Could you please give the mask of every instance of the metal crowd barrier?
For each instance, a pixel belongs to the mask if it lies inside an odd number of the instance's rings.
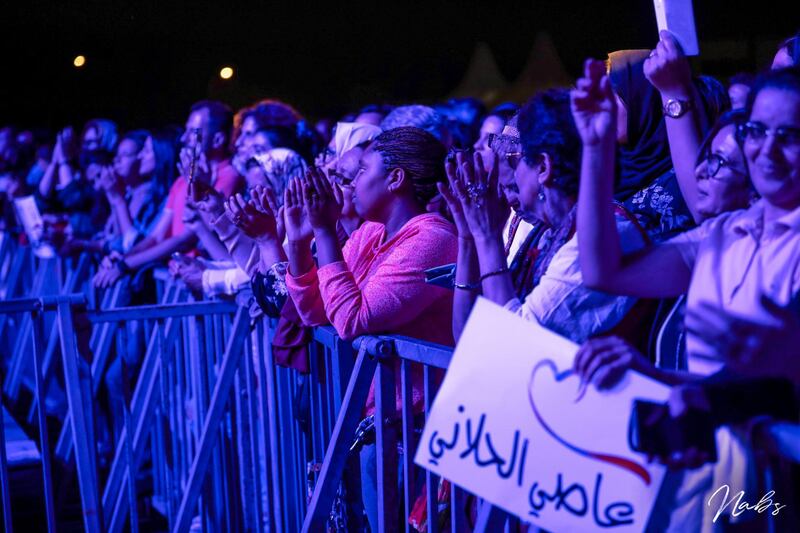
[[[59,480],[53,479],[53,465],[75,465],[85,531],[139,531],[141,512],[162,516],[169,531],[325,531],[336,493],[352,454],[350,450],[371,384],[375,383],[379,531],[415,531],[407,519],[424,485],[427,532],[439,532],[439,478],[413,463],[418,436],[453,353],[449,348],[402,337],[365,336],[352,343],[341,340],[330,327],[315,328],[309,348],[310,372],[306,375],[274,364],[271,346],[276,324],[266,317],[251,319],[248,308],[226,300],[196,301],[182,285],[159,273],[159,305],[121,306],[131,288],[125,279],[99,296],[86,284],[91,277],[91,262],[85,256],[73,261],[36,260],[28,249],[4,242],[0,246],[0,289],[6,292],[0,307],[0,342],[5,360],[4,405],[20,407],[38,435],[42,466],[45,513],[50,532],[59,524]],[[514,530],[519,521],[452,485],[446,528],[453,532]],[[0,446],[0,484],[5,531],[13,530],[6,447]],[[69,409],[58,416],[60,433],[50,440],[46,396],[63,388]],[[122,399],[122,425],[118,431],[102,424],[101,401],[110,391]],[[105,391],[109,364],[120,360],[120,390]],[[422,380],[423,405],[412,405],[412,375]],[[141,360],[131,365],[123,356],[130,346],[141,346]],[[97,453],[104,430],[114,449]],[[402,400],[399,414],[395,404],[395,380],[399,380]],[[91,334],[77,334],[77,323],[91,325]],[[307,410],[295,400],[307,395]],[[398,462],[404,482],[398,483]]]

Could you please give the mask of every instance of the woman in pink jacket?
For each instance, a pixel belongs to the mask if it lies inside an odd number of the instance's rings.
[[[306,325],[332,324],[342,338],[351,339],[360,335],[383,333],[406,335],[437,343],[452,345],[452,291],[425,283],[424,270],[455,261],[457,254],[457,240],[454,226],[438,214],[425,212],[425,206],[437,191],[435,183],[444,181],[445,149],[437,139],[423,130],[411,126],[384,131],[363,151],[352,189],[355,209],[364,222],[341,247],[335,229],[343,201],[343,191],[318,171],[310,171],[303,183],[294,180],[287,189],[284,210],[288,243],[289,271],[286,277],[288,291]],[[362,499],[372,531],[377,531],[377,483],[375,445],[365,445],[361,451]],[[414,410],[422,409],[422,368],[416,368],[411,375]],[[366,416],[374,414],[374,391],[372,387],[367,398]],[[399,412],[401,395],[398,361],[395,373],[397,407]],[[312,236],[316,244],[318,265],[314,263],[310,247]]]

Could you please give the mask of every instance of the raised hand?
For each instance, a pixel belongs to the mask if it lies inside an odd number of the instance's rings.
[[[258,210],[265,214],[273,216],[276,222],[276,233],[279,242],[283,242],[286,236],[283,207],[278,207],[277,199],[274,190],[270,187],[256,186],[253,193],[255,205]]]
[[[672,34],[666,30],[661,30],[660,35],[660,40],[656,47],[645,61],[643,66],[645,75],[652,85],[664,96],[678,98],[690,98],[692,94],[692,80],[690,64],[683,52],[680,45]]]
[[[303,201],[311,227],[315,230],[335,230],[336,224],[341,216],[344,199],[341,189],[324,175],[320,169],[313,167],[307,170],[305,180],[303,184]]]
[[[225,213],[224,198],[220,192],[210,187],[204,190],[203,198],[195,203],[197,213],[202,219],[204,223],[207,227],[211,228],[216,220]]]
[[[612,142],[616,137],[616,103],[609,76],[605,72],[605,65],[602,61],[587,59],[584,65],[584,75],[576,83],[576,88],[571,91],[571,108],[575,123],[584,145],[596,145],[602,142]]]
[[[287,239],[291,242],[310,243],[313,237],[313,231],[303,204],[302,191],[302,184],[299,179],[295,178],[288,182],[284,195],[284,204],[283,209],[285,230]]]
[[[476,152],[473,157],[460,151],[456,156],[455,164],[451,162],[446,164],[446,171],[451,188],[450,195],[452,201],[454,195],[460,204],[463,215],[463,221],[456,222],[463,225],[459,229],[459,236],[463,230],[464,222],[475,240],[497,237],[502,234],[502,229],[508,217],[509,211],[505,197],[499,194],[498,183],[498,163],[496,153],[491,169],[487,170],[481,154]]]
[[[264,212],[259,206],[255,198],[247,202],[244,199],[239,193],[229,198],[225,203],[225,211],[230,220],[248,236],[257,241],[271,239],[277,240],[277,225],[274,213],[270,212]]]
[[[106,194],[109,200],[124,196],[124,185],[121,180],[118,179],[114,172],[112,167],[106,166],[101,169],[97,182],[99,186]]]
[[[459,238],[466,239],[473,239],[472,234],[469,227],[460,198],[466,196],[466,192],[457,176],[456,163],[452,160],[448,160],[445,164],[445,169],[449,185],[442,183],[437,183],[437,187],[446,204],[456,226]]]

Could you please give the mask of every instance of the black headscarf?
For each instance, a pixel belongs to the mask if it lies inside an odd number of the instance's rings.
[[[645,77],[643,67],[645,59],[649,56],[650,50],[627,50],[609,53],[611,83],[614,91],[622,100],[627,110],[627,144],[618,146],[617,180],[615,188],[615,199],[623,201],[643,189],[672,168],[667,135],[660,94]],[[703,129],[707,129],[730,104],[724,86],[715,80],[703,77],[693,79],[700,99],[696,104]]]

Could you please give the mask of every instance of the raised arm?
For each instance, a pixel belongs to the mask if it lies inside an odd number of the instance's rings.
[[[480,267],[473,237],[465,218],[462,206],[455,192],[458,188],[455,164],[449,160],[445,166],[450,188],[443,184],[437,184],[440,193],[446,202],[455,222],[458,234],[458,257],[456,266],[453,305],[453,317],[452,324],[454,340],[458,341],[474,304],[480,291]]]
[[[702,142],[703,128],[709,126],[703,123],[702,103],[697,89],[692,81],[690,65],[679,44],[671,33],[665,30],[660,33],[661,39],[649,58],[644,61],[644,72],[646,77],[659,92],[665,107],[671,99],[689,103],[689,111],[679,117],[664,116],[672,161],[681,192],[688,207],[696,222],[700,223],[701,217],[697,210],[697,181],[695,175],[695,162]]]
[[[583,144],[577,223],[579,258],[584,283],[592,288],[623,295],[658,298],[678,296],[688,289],[691,272],[676,246],[668,243],[623,257],[613,211],[613,195],[616,127],[616,105],[609,78],[605,73],[605,66],[602,61],[586,60],[583,78],[579,79],[571,95],[573,116]]]
[[[508,216],[508,207],[504,196],[499,193],[498,184],[498,162],[495,154],[490,170],[486,168],[480,153],[476,153],[473,158],[457,155],[458,172],[455,173],[455,194],[460,201],[465,218],[473,238],[477,254],[482,292],[483,296],[500,305],[505,305],[516,296],[507,263],[507,258],[502,239],[502,231]]]

